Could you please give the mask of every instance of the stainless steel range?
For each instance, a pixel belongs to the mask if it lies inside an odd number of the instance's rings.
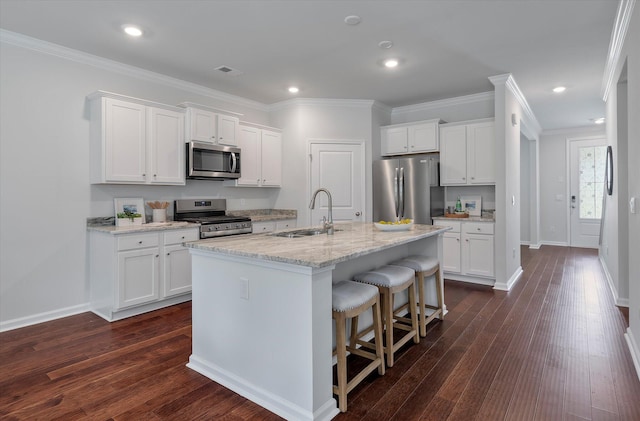
[[[226,199],[183,199],[174,201],[174,219],[178,221],[184,221],[197,223],[201,224],[200,233],[200,239],[240,234],[252,233],[252,223],[250,218],[246,217],[238,217],[226,215]]]

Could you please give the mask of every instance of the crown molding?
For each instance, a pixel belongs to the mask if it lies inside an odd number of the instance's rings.
[[[340,99],[308,98],[295,98],[278,102],[267,106],[267,111],[277,111],[291,107],[304,105],[317,106],[350,107],[357,108],[373,108],[375,105],[375,101],[371,100]]]
[[[41,40],[17,33],[0,29],[0,42],[46,54],[120,74],[182,90],[217,100],[223,101],[261,111],[268,112],[268,106],[256,101],[222,92],[193,83],[129,65]]]
[[[603,100],[606,102],[613,86],[615,85],[616,68],[619,61],[635,4],[636,0],[620,0],[613,29],[612,30],[610,43],[606,62],[601,91]]]
[[[529,105],[524,95],[517,84],[511,73],[499,75],[490,77],[488,78],[492,83],[495,86],[504,84],[512,93],[516,98],[522,109],[523,113],[520,120],[521,120],[529,138],[537,138],[542,131],[542,128]]]
[[[485,92],[451,98],[426,102],[418,104],[411,105],[392,108],[391,114],[395,116],[415,112],[430,110],[461,105],[494,100],[494,92]]]

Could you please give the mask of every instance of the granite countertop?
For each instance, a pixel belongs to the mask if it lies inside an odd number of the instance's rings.
[[[263,234],[234,236],[202,240],[184,244],[188,247],[200,250],[247,257],[263,260],[275,261],[318,268],[331,265],[361,256],[436,235],[450,229],[450,227],[436,227],[432,225],[415,224],[410,231],[381,232],[371,223],[341,223],[335,225],[336,231],[334,235],[328,235],[324,234],[299,238],[278,237],[267,233]],[[294,230],[285,230],[280,232],[296,231],[303,228],[298,228]]]
[[[466,218],[451,218],[443,216],[438,216],[431,219],[436,220],[458,221],[466,222],[464,221],[469,222],[469,221],[474,222],[495,222],[495,218],[471,216]]]
[[[275,209],[257,209],[255,210],[239,210],[227,211],[227,215],[235,216],[250,217],[253,222],[261,222],[282,220],[297,219],[297,210]]]
[[[88,225],[86,230],[108,233],[115,235],[125,234],[154,231],[161,231],[188,228],[196,228],[200,226],[200,224],[192,223],[181,221],[170,221],[162,223],[148,223],[140,225],[132,226],[99,225]]]

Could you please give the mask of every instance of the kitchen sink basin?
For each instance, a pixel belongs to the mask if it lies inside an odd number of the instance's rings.
[[[322,234],[326,234],[328,230],[320,228],[313,228],[311,229],[304,229],[292,231],[272,233],[271,235],[274,236],[286,238],[299,238],[318,235]],[[334,231],[341,231],[340,229],[334,229]]]

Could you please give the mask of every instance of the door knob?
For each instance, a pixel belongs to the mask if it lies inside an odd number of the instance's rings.
[[[360,216],[361,214],[361,212],[357,212],[356,211],[355,216]]]

